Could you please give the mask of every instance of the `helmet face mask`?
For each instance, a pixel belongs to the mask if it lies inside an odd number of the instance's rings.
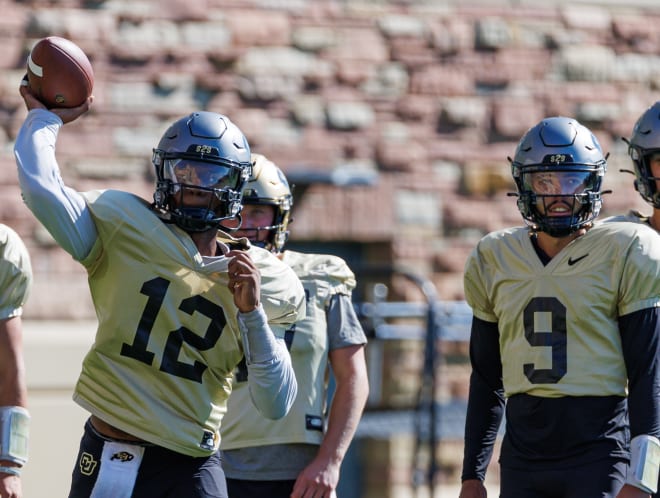
[[[602,206],[601,191],[602,181],[606,168],[606,161],[598,142],[591,132],[576,121],[565,117],[546,118],[527,132],[518,145],[512,164],[512,173],[518,189],[518,207],[525,221],[536,231],[544,232],[555,237],[566,236],[590,224],[598,215]]]
[[[660,208],[660,194],[656,183],[660,178],[653,175],[651,162],[656,154],[660,154],[660,101],[654,104],[645,111],[636,122],[630,140],[626,140],[629,145],[628,152],[633,162],[635,178],[634,186],[644,200],[655,208]]]
[[[244,206],[272,206],[274,214],[269,224],[252,227],[241,227],[240,231],[253,243],[261,246],[273,252],[278,253],[282,251],[289,237],[288,225],[291,221],[290,214],[293,203],[293,197],[287,179],[279,168],[273,163],[263,156],[258,154],[252,154],[253,165],[252,170],[252,175],[243,187],[243,197],[242,201]],[[262,237],[263,232],[268,232],[267,238]]]
[[[241,189],[251,170],[249,145],[241,131],[225,116],[209,112],[197,112],[175,122],[165,133],[153,153],[152,162],[156,170],[157,180],[154,202],[156,208],[167,213],[170,219],[181,228],[189,232],[204,231],[217,228],[222,220],[238,217],[241,209]]]

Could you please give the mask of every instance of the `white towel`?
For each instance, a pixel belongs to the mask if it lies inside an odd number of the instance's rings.
[[[144,452],[144,447],[137,445],[115,442],[105,442],[101,458],[99,473],[90,498],[127,498],[131,497]]]

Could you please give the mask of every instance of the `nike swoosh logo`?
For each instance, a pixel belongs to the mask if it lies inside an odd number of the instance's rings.
[[[571,266],[577,263],[588,256],[590,254],[588,253],[574,259],[570,257],[569,257],[568,261],[568,265]]]

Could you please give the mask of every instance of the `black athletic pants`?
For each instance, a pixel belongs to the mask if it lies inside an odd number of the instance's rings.
[[[218,451],[209,457],[191,457],[154,445],[138,445],[125,441],[117,441],[106,438],[96,432],[88,420],[81,441],[78,457],[72,475],[72,482],[69,498],[117,498],[117,496],[130,496],[130,498],[228,498],[224,473],[221,466],[221,459]],[[122,464],[128,468],[138,462],[133,468],[137,472],[122,471]],[[121,451],[106,451],[118,444]],[[101,472],[105,462],[107,468]]]

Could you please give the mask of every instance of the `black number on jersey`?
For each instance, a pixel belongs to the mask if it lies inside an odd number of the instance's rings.
[[[533,384],[548,384],[557,383],[567,373],[567,341],[566,318],[566,308],[558,299],[551,297],[538,297],[532,299],[524,311],[524,332],[527,340],[533,347],[552,347],[552,367],[548,369],[537,369],[534,364],[528,363],[523,365],[525,375]],[[551,331],[544,330],[540,331],[535,329],[535,317],[536,313],[549,313],[551,318]]]
[[[160,370],[175,376],[201,383],[203,374],[208,366],[196,360],[193,364],[184,363],[179,361],[179,354],[183,345],[187,344],[199,351],[204,351],[213,348],[219,339],[226,322],[225,314],[222,308],[201,296],[197,295],[184,299],[178,309],[191,316],[196,312],[208,317],[211,321],[203,337],[184,327],[169,332],[160,366]],[[140,292],[148,297],[143,313],[138,324],[135,336],[132,344],[123,343],[120,355],[136,359],[148,365],[152,365],[155,354],[148,350],[148,343],[157,315],[160,310],[170,284],[168,280],[158,277],[143,284]]]
[[[236,383],[237,382],[246,382],[248,379],[248,373],[246,361],[244,355],[243,357],[237,366],[234,373]],[[287,348],[290,352],[292,346],[293,338],[295,330],[295,322],[290,328],[285,331],[284,340]]]

